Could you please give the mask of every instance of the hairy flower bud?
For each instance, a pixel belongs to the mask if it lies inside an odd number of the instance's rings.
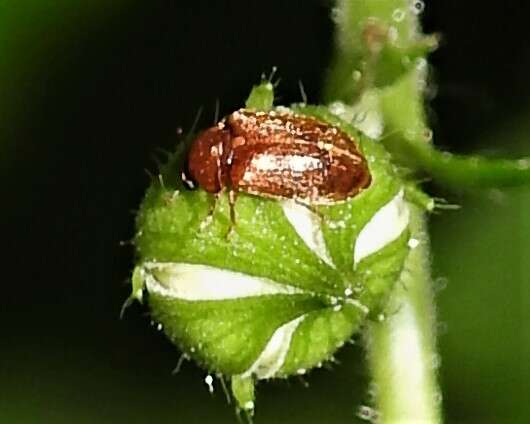
[[[212,374],[226,376],[232,380],[232,390],[240,407],[249,410],[254,406],[253,381],[305,373],[333,356],[336,351],[357,332],[366,320],[377,316],[400,273],[408,250],[409,209],[404,198],[404,186],[390,161],[389,155],[379,143],[362,135],[322,107],[293,106],[292,110],[298,114],[315,117],[342,131],[355,141],[366,161],[372,180],[369,186],[356,195],[341,202],[312,206],[287,198],[272,199],[240,192],[233,205],[226,190],[214,196],[201,189],[190,190],[180,176],[186,171],[186,149],[182,146],[161,171],[160,178],[151,184],[138,214],[136,241],[138,259],[133,278],[133,297],[141,300],[145,296],[154,320],[161,323],[166,336],[187,355]]]

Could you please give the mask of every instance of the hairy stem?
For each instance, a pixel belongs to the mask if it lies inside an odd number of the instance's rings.
[[[435,309],[430,281],[429,244],[425,214],[416,207],[411,205],[411,223],[412,239],[416,245],[407,258],[400,282],[395,289],[387,309],[387,317],[383,322],[370,324],[366,335],[369,363],[373,378],[373,386],[377,401],[379,423],[403,423],[407,422],[436,423],[441,422],[441,395],[436,382],[436,370],[439,364],[439,358],[436,352],[435,321]]]
[[[374,99],[375,111],[367,110],[367,114],[376,112],[386,133],[382,141],[398,163],[409,168],[414,173],[426,167],[409,154],[411,148],[432,150],[430,138],[416,136],[428,133],[423,106],[423,94],[426,84],[427,63],[424,56],[436,45],[436,37],[427,37],[420,33],[417,15],[424,3],[407,0],[337,0],[335,15],[337,26],[335,58],[329,73],[324,92],[327,101],[339,100],[351,105],[363,105],[363,97],[369,94]],[[429,244],[425,211],[410,204],[411,212],[412,250],[406,262],[401,281],[397,282],[387,310],[388,319],[369,325],[366,332],[367,347],[379,423],[401,423],[410,422],[441,423],[441,396],[436,380],[436,370],[439,360],[436,352],[435,313],[430,275]]]

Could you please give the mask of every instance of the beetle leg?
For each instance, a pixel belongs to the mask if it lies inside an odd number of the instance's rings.
[[[235,208],[235,204],[237,197],[237,193],[235,190],[231,189],[228,192],[228,196],[230,212],[230,223],[229,228],[225,237],[229,238],[234,231],[234,228],[236,224]]]
[[[194,182],[191,178],[189,178],[187,174],[183,171],[182,173],[181,171],[181,179],[184,184],[188,189],[192,190],[196,188],[196,186]]]
[[[236,223],[235,210],[235,205],[237,194],[234,190],[228,190],[228,196],[230,212],[230,220],[228,229],[224,236],[225,239],[228,239],[234,231],[234,227]],[[221,191],[213,194],[213,200],[210,204],[207,215],[204,220],[200,224],[200,229],[203,230],[212,222],[215,211],[220,197],[225,191]]]
[[[214,193],[213,197],[213,201],[211,202],[210,203],[206,217],[203,219],[199,226],[199,228],[202,232],[206,227],[212,223],[219,196],[219,193]]]
[[[217,206],[217,205],[219,198],[221,192],[217,193],[214,193],[213,197],[213,201],[210,203],[207,217],[209,218],[214,216],[213,215]]]
[[[223,155],[223,142],[221,141],[217,144],[217,148],[215,150],[216,159],[217,171],[217,179],[218,185],[221,189],[222,188],[224,187],[223,180],[223,165],[222,161]]]
[[[228,193],[229,198],[230,212],[231,223],[235,225],[236,222],[235,217],[235,204],[237,197],[237,193],[235,190],[231,189]]]

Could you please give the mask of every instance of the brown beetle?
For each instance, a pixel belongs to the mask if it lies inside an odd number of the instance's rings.
[[[290,198],[308,206],[337,203],[355,195],[370,184],[371,176],[365,159],[349,136],[336,127],[311,117],[285,112],[257,112],[241,109],[225,118],[215,126],[204,131],[193,142],[189,155],[188,166],[191,177],[207,192],[216,193],[228,187],[232,204],[236,193],[240,191],[259,196],[277,198]]]

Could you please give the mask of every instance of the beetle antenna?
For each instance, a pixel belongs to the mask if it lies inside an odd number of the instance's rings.
[[[198,110],[195,117],[191,127],[189,131],[186,134],[185,139],[189,139],[195,132],[199,122],[201,116],[202,114],[203,108],[201,105]]]
[[[215,103],[214,121],[213,124],[216,125],[219,119],[220,107],[220,103],[219,98],[216,98]]]

